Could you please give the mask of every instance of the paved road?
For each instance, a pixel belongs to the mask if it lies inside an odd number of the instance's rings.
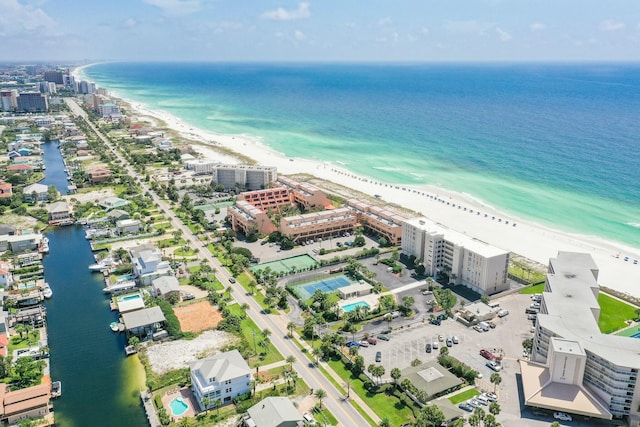
[[[343,402],[341,394],[321,372],[305,363],[308,359],[293,342],[287,339],[287,331],[285,322],[276,322],[272,316],[259,314],[262,309],[254,299],[248,296],[240,284],[230,282],[228,272],[220,263],[177,217],[166,202],[158,197],[144,182],[121,154],[113,147],[108,139],[87,119],[87,115],[72,98],[64,98],[73,113],[84,118],[88,124],[114,155],[122,161],[128,174],[139,179],[139,184],[144,192],[149,192],[157,205],[163,210],[175,229],[182,231],[184,238],[191,243],[192,247],[199,249],[199,256],[203,257],[215,267],[217,271],[216,276],[225,288],[232,286],[234,297],[239,304],[249,304],[248,315],[256,324],[260,330],[267,329],[272,331],[271,341],[285,358],[291,355],[295,356],[297,360],[293,365],[302,379],[314,390],[323,389],[327,392],[327,397],[323,401],[323,405],[327,407],[336,418],[341,426],[365,426],[369,423],[347,402]],[[368,413],[374,415],[370,408],[362,407]]]

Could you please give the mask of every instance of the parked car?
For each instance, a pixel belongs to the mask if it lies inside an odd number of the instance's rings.
[[[358,345],[361,347],[365,347],[365,348],[369,347],[369,343],[365,340],[363,340],[358,343]]]
[[[385,341],[389,341],[390,339],[391,338],[387,335],[382,334],[377,336],[377,339]]]
[[[496,362],[492,360],[491,360],[486,363],[486,366],[493,370],[493,371],[498,372],[501,370],[501,366]]]
[[[441,324],[441,320],[440,320],[436,318],[432,319],[431,319],[430,323],[434,325],[440,326]]]
[[[482,394],[490,401],[497,401],[497,396],[495,393],[491,392],[486,392]]]
[[[458,405],[459,408],[463,410],[468,412],[472,412],[474,409],[474,407],[468,403],[464,402]]]
[[[376,351],[375,360],[377,362],[381,362],[382,356],[381,352],[379,350],[377,353]]]
[[[496,327],[496,325],[493,321],[489,321],[487,322],[490,328],[492,329]]]
[[[504,310],[501,310],[497,313],[498,317],[499,317],[501,318],[506,316],[510,313],[508,312],[510,311],[502,309]]]
[[[425,350],[427,353],[431,353],[432,349],[432,345],[429,343],[428,342],[425,346]]]
[[[571,415],[561,412],[554,412],[553,417],[558,420],[565,421],[572,421],[572,419]]]
[[[422,295],[432,295],[433,293],[432,291],[428,290],[422,290]]]
[[[393,311],[388,314],[391,318],[393,318],[394,319],[400,317],[400,312],[398,311]]]
[[[309,413],[305,412],[303,415],[303,417],[304,423],[308,424],[312,424],[316,422],[315,421],[314,419]]]
[[[368,339],[367,337],[367,342],[372,345],[376,345],[377,343],[377,339],[374,337],[369,337]]]
[[[479,399],[479,396],[477,396],[472,399],[476,404],[478,406],[487,406],[489,402]]]
[[[443,342],[445,339],[443,335],[441,334],[439,334],[438,337],[438,341]]]
[[[453,346],[453,342],[451,338],[447,338],[446,341],[446,343],[447,347],[451,347]]]
[[[432,348],[435,350],[437,350],[439,347],[439,345],[437,341],[434,341],[432,344]]]
[[[459,340],[457,336],[454,335],[452,338],[453,345],[454,344],[459,344]]]
[[[485,331],[480,327],[481,326],[476,325],[472,327],[474,328],[472,329],[476,330],[476,331],[481,333]]]
[[[481,349],[479,353],[481,356],[489,360],[491,360],[495,359],[495,357],[490,351],[485,349]]]
[[[481,394],[481,395],[474,396],[476,397],[474,398],[482,403],[482,404],[487,405],[488,405],[490,401],[485,396]]]
[[[182,300],[185,301],[191,300],[195,299],[195,295],[194,295],[190,293],[185,292],[183,293],[182,294]]]
[[[348,341],[346,344],[347,347],[359,347],[360,345],[361,344],[356,341]]]

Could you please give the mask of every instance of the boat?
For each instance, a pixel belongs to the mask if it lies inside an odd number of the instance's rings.
[[[49,251],[49,239],[46,237],[44,237],[41,242],[40,246],[39,251],[43,253],[48,253]]]
[[[115,321],[110,323],[110,329],[114,332],[118,332],[119,327],[117,321],[116,323]]]
[[[89,270],[94,271],[98,271],[98,272],[109,268],[112,266],[113,262],[111,259],[107,258],[97,263],[89,265]]]
[[[115,293],[135,288],[137,284],[133,281],[123,281],[112,285],[108,286],[103,289],[103,292],[108,293]]]
[[[127,356],[132,355],[137,353],[138,351],[135,346],[131,345],[129,345],[125,347],[125,351]]]
[[[42,290],[43,296],[48,299],[52,297],[53,293],[48,283],[45,282],[43,287]]]
[[[51,385],[51,398],[56,398],[60,397],[62,393],[61,388],[61,381],[53,381]]]

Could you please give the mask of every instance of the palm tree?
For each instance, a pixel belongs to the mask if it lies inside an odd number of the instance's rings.
[[[211,404],[211,399],[205,396],[201,400],[201,402],[204,407],[207,414],[208,414],[209,407]]]
[[[394,386],[397,387],[398,385],[398,381],[401,377],[401,370],[398,368],[392,368],[390,372],[390,375],[391,377],[394,381]]]
[[[292,364],[296,362],[296,357],[292,355],[291,355],[286,358],[286,362],[289,363],[289,370],[291,371],[293,370],[292,365]]]
[[[273,333],[268,329],[266,328],[262,330],[262,333],[265,338],[267,338]]]
[[[389,422],[388,418],[383,418],[379,424],[378,427],[390,427],[390,420]]]
[[[246,311],[248,311],[250,307],[248,303],[244,303],[240,306],[242,310],[246,313]]]
[[[318,400],[319,404],[319,408],[322,409],[322,401],[327,395],[326,391],[322,389],[317,389],[314,394],[314,395]]]
[[[222,404],[222,400],[220,399],[215,399],[213,403],[216,408],[217,412],[217,415],[219,415],[219,409]]]
[[[287,328],[289,332],[289,337],[293,337],[293,332],[296,326],[297,325],[293,322],[289,322],[287,325]]]
[[[251,295],[253,295],[255,291],[255,289],[257,285],[255,281],[250,281],[248,285],[249,289],[250,287]]]
[[[231,298],[231,294],[233,290],[234,289],[230,286],[225,289],[225,293],[227,294],[227,298],[229,299]]]
[[[493,385],[494,383],[494,392],[495,394],[496,386],[500,385],[500,384],[502,380],[501,376],[497,373],[493,373],[490,377],[490,381]]]

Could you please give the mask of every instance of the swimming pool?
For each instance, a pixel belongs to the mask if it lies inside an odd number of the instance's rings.
[[[346,312],[350,312],[354,310],[358,307],[366,307],[370,308],[369,304],[363,301],[359,301],[361,302],[358,302],[342,306],[342,309]]]
[[[18,285],[18,289],[22,290],[25,289],[29,289],[37,286],[36,283],[26,283],[28,284],[24,284]]]
[[[635,338],[640,338],[640,331],[637,332],[632,335],[630,335],[630,337]]]
[[[175,397],[170,403],[170,407],[172,414],[176,416],[180,416],[184,414],[190,406],[184,401],[185,400],[181,397]]]
[[[120,276],[117,278],[117,282],[128,281],[133,279],[133,276],[131,275],[122,275],[124,276]]]
[[[138,299],[142,298],[140,294],[134,294],[132,295],[128,295],[120,297],[118,297],[118,301],[129,301]]]

